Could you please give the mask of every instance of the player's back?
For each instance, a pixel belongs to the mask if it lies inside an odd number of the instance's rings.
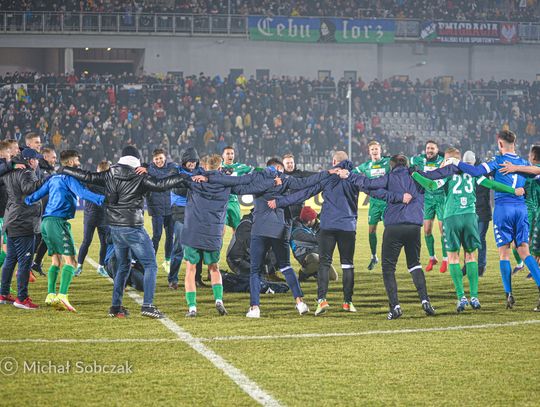
[[[505,162],[509,162],[515,165],[519,165],[523,166],[530,165],[528,161],[512,153],[507,153],[495,157],[493,161],[489,163],[489,166],[492,171],[494,170],[494,180],[514,188],[520,188],[525,187],[527,177],[517,173],[507,174],[500,173],[500,165]],[[514,204],[525,205],[525,197],[501,192],[495,192],[495,202],[498,204]]]
[[[444,215],[444,220],[452,216],[476,213],[476,203],[475,178],[468,174],[464,173],[454,174],[448,181],[446,185],[447,192],[446,195]]]

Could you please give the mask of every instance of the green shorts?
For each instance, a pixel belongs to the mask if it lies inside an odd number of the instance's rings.
[[[385,209],[386,209],[386,202],[377,200],[370,201],[368,212],[368,225],[375,225],[382,221],[383,221]]]
[[[441,194],[440,195],[428,196],[425,197],[424,206],[424,220],[434,220],[436,216],[439,221],[442,221],[444,216],[445,196]]]
[[[531,239],[533,235],[533,233],[537,218],[537,212],[535,208],[531,209],[528,208],[528,212],[529,230],[529,239]]]
[[[3,234],[1,231],[3,229],[4,219],[3,217],[0,217],[0,225],[1,240],[2,240],[1,244],[7,244],[7,234],[4,232]]]
[[[532,255],[536,257],[540,256],[540,225],[539,218],[540,214],[536,213],[537,214],[533,218],[534,223],[530,224],[531,237],[531,241],[530,250]]]
[[[226,225],[236,229],[239,224],[241,220],[241,213],[240,206],[238,202],[229,202],[227,207],[226,218]]]
[[[481,244],[478,229],[478,219],[476,213],[472,213],[468,214],[451,216],[443,221],[443,227],[444,243],[447,251],[452,252],[458,252],[463,245],[465,252],[473,252],[481,247]]]
[[[185,260],[192,264],[198,264],[202,257],[204,265],[208,265],[218,263],[220,259],[220,251],[207,251],[200,249],[193,248],[187,245],[183,245],[184,257]]]
[[[49,256],[56,254],[68,256],[76,256],[76,251],[71,229],[71,225],[66,219],[55,217],[46,217],[42,220],[41,227],[42,239],[44,240],[47,246]]]

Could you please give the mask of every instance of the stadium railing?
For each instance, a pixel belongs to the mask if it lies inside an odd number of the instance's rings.
[[[204,15],[167,13],[125,13],[61,12],[38,12],[30,11],[22,12],[0,11],[0,33],[66,33],[70,34],[79,33],[101,33],[105,34],[116,33],[127,33],[179,35],[185,35],[248,36],[247,16],[243,15],[213,14]],[[419,38],[421,25],[421,20],[413,19],[396,19],[396,38],[402,40],[415,40]],[[518,26],[518,33],[521,41],[540,41],[540,23],[520,22]]]

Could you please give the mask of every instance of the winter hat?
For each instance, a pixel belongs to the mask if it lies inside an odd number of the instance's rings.
[[[475,153],[471,151],[466,151],[463,156],[463,161],[468,164],[474,165],[476,161]]]
[[[126,156],[130,156],[140,159],[140,155],[139,152],[136,147],[132,146],[133,145],[128,145],[122,149],[121,155],[122,157]]]
[[[25,160],[32,159],[39,159],[44,157],[35,150],[31,148],[26,148],[24,149],[23,149],[21,154],[22,158],[27,159]]]
[[[307,223],[317,218],[317,213],[315,210],[308,206],[304,206],[301,211],[299,217],[299,218],[303,223]]]

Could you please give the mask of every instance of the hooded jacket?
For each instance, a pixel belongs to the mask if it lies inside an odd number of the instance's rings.
[[[422,225],[424,216],[424,190],[411,176],[413,169],[402,166],[396,166],[389,173],[382,177],[374,179],[369,179],[361,174],[350,174],[348,181],[349,181],[369,192],[370,196],[373,191],[382,189],[387,192],[386,197],[382,196],[381,198],[386,200],[388,204],[384,214],[384,226],[404,224]],[[445,178],[451,176],[459,171],[454,164],[431,171],[426,172],[420,171],[416,171],[421,175],[429,179],[433,180]],[[405,193],[412,195],[412,199],[407,205],[401,201]]]
[[[289,190],[299,190],[317,185],[324,180],[336,177],[329,174],[327,170],[315,174],[307,178],[298,178],[278,173],[272,166],[262,171],[251,174],[244,177],[254,177],[254,183],[259,182],[260,191],[254,194],[254,222],[252,230],[252,235],[274,238],[285,239],[289,239],[290,234],[291,218],[288,209],[283,209],[286,205],[279,207],[274,210],[268,207],[267,202],[282,196]],[[243,177],[227,177],[219,181],[214,177],[208,179],[212,182],[225,182]],[[275,186],[272,179],[279,175],[282,180],[282,185]],[[243,193],[237,193],[239,196]],[[271,180],[270,184],[267,180]]]
[[[85,183],[104,186],[106,199],[106,216],[107,224],[111,226],[136,227],[144,227],[144,197],[147,192],[154,191],[163,191],[184,185],[188,175],[175,175],[159,180],[148,175],[137,175],[133,166],[122,164],[115,164],[108,171],[100,172],[91,172],[65,166],[60,172],[74,177]]]
[[[171,215],[171,191],[166,191],[164,192],[148,192],[146,199],[148,212],[150,216],[166,216]],[[149,175],[157,179],[163,179],[169,176],[177,174],[176,165],[173,163],[167,163],[161,168],[157,167],[153,162],[148,167],[148,175]]]
[[[256,193],[260,192],[274,184],[273,176],[266,178],[262,175],[255,177],[247,176],[237,177],[224,175],[218,171],[209,171],[203,173],[209,180],[214,180],[227,178],[232,180],[230,186],[226,186],[220,183],[213,182],[205,183],[195,183],[191,182],[187,184],[189,189],[181,240],[183,244],[198,249],[209,251],[216,251],[221,250],[223,239],[223,233],[229,197],[231,193],[239,195]]]
[[[306,178],[310,176],[315,174],[315,172],[306,171],[300,170],[295,166],[294,170],[290,172],[284,170],[284,174],[295,177],[300,178]],[[293,205],[292,204],[289,208],[290,214],[293,219],[298,217],[304,205],[304,202],[301,202],[301,203]]]
[[[188,187],[179,187],[174,189],[170,192],[171,212],[174,220],[184,223],[185,209],[187,202]],[[177,174],[184,174],[189,176],[199,174],[201,171],[199,165],[199,156],[195,148],[190,147],[185,150],[181,158],[181,165],[176,167]],[[185,166],[188,161],[195,161],[196,165],[195,170],[192,172],[188,170]]]
[[[276,200],[277,206],[281,208],[300,203],[321,192],[324,200],[320,215],[320,229],[327,230],[356,231],[357,222],[358,200],[358,195],[361,189],[357,186],[347,180],[336,176],[332,176],[313,186],[286,196],[281,196]],[[336,165],[334,168],[346,169],[350,171],[354,168],[352,162],[345,160]]]

